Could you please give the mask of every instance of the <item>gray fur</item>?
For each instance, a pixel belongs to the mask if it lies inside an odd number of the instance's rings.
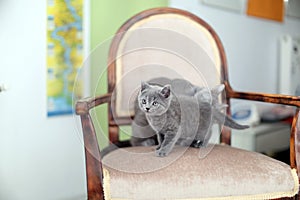
[[[130,140],[131,145],[134,146],[152,146],[156,144],[157,139],[155,131],[151,128],[146,118],[145,114],[139,107],[138,103],[138,99],[136,99],[134,107],[135,116],[131,126],[132,128],[132,136]]]
[[[157,144],[157,139],[155,131],[151,128],[146,118],[145,114],[139,107],[138,102],[138,101],[137,97],[134,106],[134,111],[135,115],[134,120],[132,124],[132,136],[130,140],[132,146],[151,146],[155,144]],[[178,94],[176,95],[194,96],[197,91],[201,89],[200,88],[195,86],[188,81],[187,81],[183,79],[174,79],[172,80],[165,77],[158,77],[160,78],[155,78],[148,81],[149,84],[154,85],[162,86],[168,84],[170,84],[172,88],[173,93]]]
[[[140,108],[145,114],[148,121],[153,130],[157,133],[158,141],[158,147],[156,151],[156,156],[165,156],[169,154],[173,148],[175,144],[179,142],[179,146],[182,141],[191,144],[195,137],[197,130],[198,126],[198,122],[197,122],[200,118],[200,112],[196,111],[195,107],[198,107],[197,103],[197,99],[195,97],[179,96],[175,96],[171,91],[171,86],[167,85],[163,87],[156,86],[152,86],[146,83],[142,83],[141,91],[139,95],[138,101]]]
[[[152,134],[156,133],[158,141],[158,147],[156,153],[157,156],[165,156],[169,154],[173,148],[175,144],[183,146],[188,146],[192,145],[196,147],[206,146],[211,136],[211,127],[214,122],[221,124],[225,119],[225,125],[234,128],[241,129],[248,128],[248,126],[239,125],[230,118],[224,115],[220,110],[227,106],[218,103],[218,95],[224,90],[224,85],[217,86],[210,91],[206,88],[202,88],[193,86],[186,81],[187,84],[182,84],[178,78],[173,84],[180,83],[179,86],[187,86],[189,87],[183,90],[187,93],[177,95],[174,91],[177,90],[169,85],[162,87],[146,83],[142,83],[141,90],[137,99],[136,113],[140,119],[138,125],[143,125],[148,131],[148,136]],[[135,140],[134,136],[130,142],[134,145],[154,145],[153,137],[151,138],[144,137],[142,141]],[[148,125],[149,123],[152,129],[151,131]],[[136,132],[133,125],[133,133]],[[183,88],[178,87],[182,92]]]

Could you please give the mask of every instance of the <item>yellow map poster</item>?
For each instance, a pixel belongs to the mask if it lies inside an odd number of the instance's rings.
[[[83,61],[82,17],[83,9],[83,0],[47,0],[47,106],[48,116],[52,116],[73,113],[72,100],[75,94],[77,98],[83,95],[82,87],[78,87],[81,83],[77,84],[76,90],[74,90],[74,83],[78,71],[79,71]],[[81,81],[80,79],[75,81]]]

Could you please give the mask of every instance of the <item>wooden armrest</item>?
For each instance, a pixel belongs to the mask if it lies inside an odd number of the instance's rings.
[[[87,114],[89,111],[91,109],[101,104],[109,102],[111,98],[111,94],[109,92],[108,94],[102,95],[95,97],[90,97],[79,100],[76,103],[76,114],[79,115]]]
[[[300,167],[300,160],[296,158],[299,157],[300,153],[300,149],[299,147],[300,141],[299,137],[300,133],[299,129],[300,129],[299,125],[300,113],[300,96],[283,95],[279,94],[268,94],[262,93],[242,92],[238,92],[233,90],[228,83],[225,83],[227,92],[228,98],[232,98],[249,100],[265,102],[270,103],[280,104],[292,106],[296,106],[297,108],[295,115],[294,115],[291,129],[290,142],[290,164],[292,168],[296,168],[298,171],[298,177],[300,182],[300,173],[299,175]]]
[[[106,103],[110,101],[112,95],[110,93],[95,97],[82,99],[76,102],[76,115],[80,115],[82,126],[84,141],[85,152],[86,164],[87,186],[88,194],[88,199],[104,199],[102,183],[103,176],[102,171],[101,157],[98,143],[94,126],[90,115],[89,110],[101,104]]]
[[[287,105],[300,107],[300,96],[283,95],[279,94],[268,94],[264,93],[244,92],[239,92],[232,90],[232,88],[226,84],[227,85],[226,89],[227,91],[227,95],[229,95],[229,98],[243,99],[248,100],[258,101],[272,103],[278,104],[282,104]]]

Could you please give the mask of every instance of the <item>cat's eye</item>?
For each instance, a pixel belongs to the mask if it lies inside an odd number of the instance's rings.
[[[155,101],[151,104],[154,106],[158,105],[157,104],[157,102]]]
[[[144,99],[142,99],[142,104],[146,104],[146,100]]]

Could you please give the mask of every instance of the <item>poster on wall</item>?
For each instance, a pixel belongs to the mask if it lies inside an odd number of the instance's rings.
[[[72,100],[74,95],[78,97],[82,96],[83,90],[80,85],[83,80],[77,79],[77,73],[79,71],[83,61],[83,36],[82,31],[83,23],[83,0],[47,0],[47,116],[55,116],[59,115],[72,114],[73,112]],[[75,79],[77,87],[74,89]]]

